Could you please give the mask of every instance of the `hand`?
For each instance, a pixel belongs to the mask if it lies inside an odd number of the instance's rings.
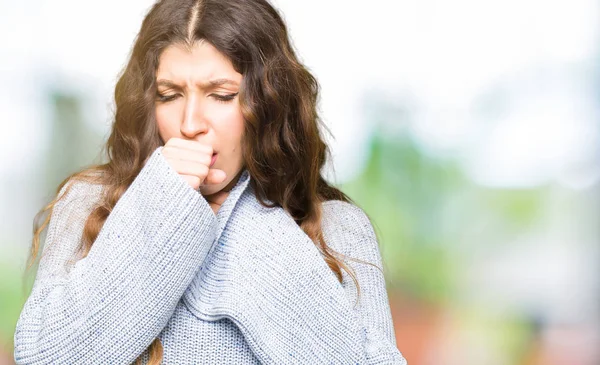
[[[226,174],[223,170],[215,169],[210,169],[213,152],[213,147],[196,141],[173,137],[167,141],[162,150],[162,154],[173,169],[181,175],[192,188],[198,190],[201,185],[206,184],[219,184],[226,180]]]

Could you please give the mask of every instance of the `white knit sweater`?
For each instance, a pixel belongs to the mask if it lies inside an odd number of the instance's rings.
[[[282,208],[265,208],[256,200],[246,169],[216,216],[203,196],[192,188],[167,162],[158,147],[111,212],[87,256],[82,260],[77,252],[85,220],[102,194],[102,186],[78,182],[53,210],[35,283],[18,321],[14,337],[16,364],[129,364],[142,354],[157,336],[165,347],[163,364],[407,364],[396,345],[384,277],[374,266],[347,261],[355,269],[361,289],[360,301],[355,307],[356,287],[346,272],[341,285],[311,240]],[[324,202],[323,225],[325,240],[334,250],[381,266],[381,258],[372,226],[363,211],[353,205],[339,201]]]

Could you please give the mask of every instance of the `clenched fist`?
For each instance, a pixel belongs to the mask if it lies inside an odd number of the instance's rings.
[[[173,137],[168,140],[163,147],[162,154],[173,169],[181,175],[193,189],[198,190],[201,185],[208,184],[218,184],[223,182],[226,178],[226,174],[223,170],[211,168],[215,161],[215,157],[212,146],[195,141]]]

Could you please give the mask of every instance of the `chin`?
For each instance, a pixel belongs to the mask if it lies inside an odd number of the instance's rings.
[[[206,185],[204,186],[200,186],[199,190],[201,194],[205,196],[214,194],[223,189],[222,184],[211,184],[210,186]]]

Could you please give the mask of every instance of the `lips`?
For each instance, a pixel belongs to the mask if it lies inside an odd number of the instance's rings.
[[[212,167],[216,161],[217,157],[217,153],[214,153],[212,156],[211,162],[209,167]]]

